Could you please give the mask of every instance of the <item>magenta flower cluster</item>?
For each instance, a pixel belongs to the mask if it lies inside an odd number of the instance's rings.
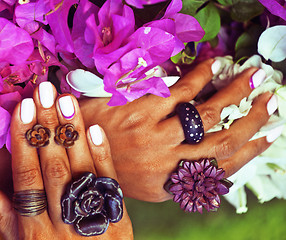
[[[229,193],[229,188],[232,184],[231,182],[224,178],[225,172],[222,168],[218,168],[215,159],[209,159],[205,158],[198,161],[182,161],[176,172],[172,173],[170,178],[172,183],[169,188],[169,191],[174,195],[173,200],[179,203],[181,208],[185,211],[190,212],[198,212],[202,213],[204,207],[208,211],[215,211],[219,208],[220,204],[220,196],[218,195],[223,195]]]
[[[184,42],[199,41],[205,33],[196,19],[188,15],[178,13],[182,7],[182,0],[172,0],[161,17],[150,22],[138,24],[132,8],[142,8],[146,5],[162,2],[163,0],[147,0],[136,1],[108,0],[100,7],[87,0],[32,0],[28,1],[4,0],[0,4],[0,131],[0,149],[5,144],[10,150],[9,131],[11,115],[16,104],[26,97],[32,97],[33,90],[41,81],[47,81],[49,72],[53,69],[59,69],[57,76],[60,76],[62,92],[72,92],[79,98],[79,93],[69,87],[65,79],[66,74],[71,70],[81,68],[97,74],[102,77],[106,92],[113,94],[108,105],[122,105],[149,93],[164,97],[169,97],[170,93],[162,78],[152,72],[153,68],[165,62],[184,48]]]

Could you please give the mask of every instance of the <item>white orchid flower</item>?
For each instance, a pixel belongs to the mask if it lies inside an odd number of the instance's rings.
[[[79,92],[83,95],[89,97],[110,97],[113,95],[112,94],[105,91],[104,88],[103,80],[101,78],[94,74],[88,71],[81,69],[75,69],[77,70],[70,71],[66,76],[66,80],[69,85],[75,90]],[[146,73],[147,76],[149,74],[153,76],[161,77],[167,86],[169,87],[173,85],[178,81],[180,77],[178,76],[168,76],[163,68],[159,66],[157,66],[147,72]]]
[[[259,156],[252,160],[229,178],[234,184],[230,189],[229,193],[225,197],[236,209],[236,213],[243,213],[247,211],[247,201],[245,187],[249,188],[257,197],[261,203],[276,198],[286,198],[286,158],[281,160],[281,156],[286,156],[286,136],[284,127],[284,133],[273,143],[269,149]],[[253,90],[251,94],[246,98],[242,99],[239,105],[231,105],[224,108],[221,113],[221,122],[208,131],[219,131],[223,129],[228,129],[235,120],[247,115],[251,108],[253,100],[259,95],[269,91],[275,94],[278,99],[278,113],[271,116],[267,124],[261,128],[259,132],[255,134],[251,140],[266,136],[269,132],[275,128],[283,128],[286,121],[286,87],[282,85],[283,76],[281,72],[273,69],[271,66],[263,63],[260,56],[255,55],[250,58],[241,66],[233,62],[231,57],[228,56],[224,58],[219,57],[222,63],[221,71],[213,77],[212,82],[218,90],[227,85],[234,79],[236,75],[250,67],[257,67],[264,70],[266,74],[266,79],[260,86]]]

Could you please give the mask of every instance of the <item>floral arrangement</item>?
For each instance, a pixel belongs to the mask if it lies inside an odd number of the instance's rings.
[[[247,114],[255,96],[266,91],[273,91],[279,98],[279,113],[272,118],[267,126],[254,137],[261,137],[271,128],[284,125],[286,116],[285,111],[286,90],[283,84],[283,76],[286,72],[286,48],[284,43],[286,38],[286,1],[277,0],[124,0],[0,0],[0,6],[0,84],[0,148],[5,147],[10,151],[10,123],[11,115],[16,104],[26,97],[31,97],[35,87],[40,83],[57,77],[58,81],[54,83],[60,92],[71,92],[77,97],[83,96],[94,97],[110,97],[109,106],[123,105],[149,93],[164,97],[170,96],[169,88],[190,68],[197,63],[209,57],[221,57],[223,63],[220,73],[215,76],[212,83],[215,90],[229,83],[235,75],[247,67],[254,66],[263,68],[267,74],[267,80],[247,98],[242,100],[240,106],[228,106],[222,113],[222,121],[210,131],[218,131],[223,127],[227,128],[234,120]],[[285,132],[269,150],[252,161],[231,178],[234,184],[226,198],[237,207],[237,213],[246,211],[246,200],[245,185],[255,192],[261,202],[270,200],[274,197],[286,198],[286,187],[280,184],[282,177],[285,181],[286,162],[280,157],[285,155]],[[253,169],[246,179],[241,176]],[[282,152],[277,156],[277,151]]]

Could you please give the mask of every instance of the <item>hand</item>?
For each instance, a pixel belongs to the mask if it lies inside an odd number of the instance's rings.
[[[146,201],[159,202],[172,198],[163,188],[170,175],[177,167],[178,162],[182,159],[197,160],[203,157],[215,157],[220,167],[224,168],[226,172],[226,177],[231,175],[253,158],[268,148],[272,144],[267,141],[266,137],[249,142],[249,139],[269,120],[269,114],[267,110],[267,103],[271,97],[270,93],[264,94],[257,98],[248,116],[238,120],[229,129],[214,133],[206,134],[204,139],[201,143],[194,145],[182,144],[184,136],[181,124],[177,115],[168,117],[174,110],[176,105],[181,102],[188,102],[194,98],[211,79],[213,75],[212,66],[214,60],[210,59],[197,66],[170,88],[171,94],[170,98],[163,98],[153,95],[147,95],[123,106],[113,107],[106,106],[108,99],[100,99],[92,98],[80,100],[80,106],[86,127],[97,123],[104,128],[110,142],[112,156],[119,180],[126,196]],[[251,68],[239,75],[230,85],[218,92],[206,102],[196,107],[199,112],[203,122],[205,132],[220,121],[220,114],[223,108],[231,104],[239,104],[242,98],[246,97],[251,93],[250,80],[257,69]]]
[[[48,209],[36,216],[22,216],[16,212],[18,223],[18,234],[21,239],[87,239],[77,234],[72,225],[63,223],[62,216],[61,199],[69,182],[78,177],[84,172],[94,172],[98,177],[102,176],[117,179],[110,153],[109,143],[102,129],[98,127],[95,135],[90,131],[86,132],[77,101],[73,96],[65,94],[61,96],[55,101],[57,95],[56,91],[52,85],[48,83],[44,83],[37,88],[34,93],[33,99],[25,99],[15,109],[11,123],[12,164],[14,191],[17,192],[27,190],[44,189],[47,195]],[[118,223],[110,223],[106,232],[91,239],[133,239],[131,222],[127,213],[124,203],[123,217]],[[51,130],[51,137],[48,145],[38,149],[31,147],[25,137],[25,133],[37,123]],[[57,126],[66,124],[72,123],[79,135],[79,139],[75,141],[73,146],[67,149],[62,146],[57,144],[54,140],[55,135],[54,130]],[[66,100],[62,103],[60,108],[59,101]]]

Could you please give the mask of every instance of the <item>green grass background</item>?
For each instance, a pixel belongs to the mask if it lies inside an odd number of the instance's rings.
[[[229,203],[222,199],[222,204],[218,212],[206,213],[186,213],[179,209],[179,205],[171,201],[160,203],[153,203],[143,202],[131,199],[125,199],[128,212],[133,224],[135,240],[212,240],[286,240],[286,201],[275,199],[269,202],[261,204],[257,201],[256,197],[249,193],[248,196],[248,213],[240,215],[236,214],[235,210]]]

